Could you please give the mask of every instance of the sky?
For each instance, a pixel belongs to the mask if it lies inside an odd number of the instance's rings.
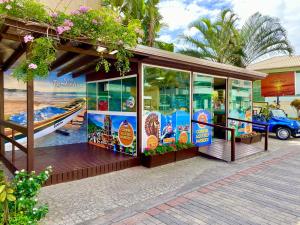
[[[160,11],[163,17],[163,22],[167,26],[161,30],[159,40],[175,44],[177,48],[182,48],[186,45],[181,42],[179,36],[184,34],[187,35],[197,35],[196,31],[192,29],[189,29],[189,24],[201,17],[215,18],[223,8],[231,8],[239,17],[239,27],[253,14],[259,11],[261,14],[279,18],[282,24],[288,32],[288,37],[295,50],[295,54],[300,55],[300,40],[299,36],[300,32],[300,0],[161,0],[159,5]]]

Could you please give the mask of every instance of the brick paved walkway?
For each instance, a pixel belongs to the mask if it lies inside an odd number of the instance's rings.
[[[39,197],[41,201],[49,204],[49,213],[41,224],[46,225],[96,225],[117,223],[128,224],[218,224],[248,224],[244,221],[259,224],[297,224],[299,212],[300,155],[300,139],[292,139],[288,141],[281,141],[274,139],[270,139],[270,151],[228,164],[221,161],[199,157],[151,169],[136,167],[121,171],[71,182],[51,186],[43,188]],[[283,160],[286,154],[290,157],[287,161]],[[262,143],[256,144],[261,147]]]
[[[299,224],[300,220],[300,150],[294,149],[283,155],[262,162],[258,164],[242,170],[192,191],[160,204],[132,215],[127,218],[108,216],[84,223],[82,224],[110,224],[121,225],[142,224],[146,225],[157,224],[172,224],[176,225],[197,224],[221,224],[219,225],[248,224],[258,225],[265,224]]]

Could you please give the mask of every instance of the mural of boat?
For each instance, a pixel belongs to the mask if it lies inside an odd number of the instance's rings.
[[[73,120],[79,115],[86,110],[86,103],[85,99],[78,99],[63,107],[46,107],[36,111],[34,116],[35,120],[34,127],[34,138],[37,139],[47,135],[61,128]],[[22,113],[10,116],[10,121],[18,124],[26,126],[26,113]],[[15,140],[21,144],[26,144],[27,137],[20,133],[15,133]],[[7,129],[5,132],[7,136],[11,137],[11,130]],[[11,144],[7,142],[6,146],[6,150],[11,150]]]

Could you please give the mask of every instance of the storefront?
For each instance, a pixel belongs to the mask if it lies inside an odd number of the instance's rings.
[[[212,124],[231,127],[236,129],[236,136],[252,132],[251,124],[229,120],[228,117],[243,120],[252,121],[252,81],[196,72],[164,66],[159,66],[143,62],[140,75],[135,74],[107,79],[88,81],[87,86],[88,130],[88,141],[98,146],[129,155],[136,156],[146,149],[154,149],[160,145],[174,144],[175,142],[192,143],[199,147],[206,146],[219,139],[229,139],[230,135],[223,130],[204,126],[192,125],[192,119]],[[141,116],[141,126],[138,130],[138,111]],[[138,80],[142,81],[138,88]],[[137,145],[140,139],[140,146]]]
[[[10,72],[12,67],[26,51],[26,48],[11,48],[11,46],[23,46],[21,35],[29,32],[40,35],[49,35],[48,27],[37,24],[28,26],[25,22],[5,19],[6,29],[2,30],[1,50],[5,55],[0,77],[0,157],[11,171],[23,169],[41,171],[48,165],[55,167],[48,184],[74,180],[118,170],[138,165],[145,149],[153,149],[161,145],[169,145],[175,142],[192,143],[199,147],[204,146],[211,146],[220,138],[225,143],[231,136],[224,131],[208,125],[219,125],[216,127],[234,127],[237,135],[252,132],[251,124],[227,118],[250,121],[252,116],[252,81],[264,79],[266,74],[228,65],[218,63],[139,45],[129,51],[133,54],[130,60],[130,71],[122,76],[113,65],[109,72],[103,70],[95,71],[101,57],[106,58],[110,64],[115,65],[116,59],[112,52],[99,53],[93,44],[82,40],[73,40],[58,47],[57,59],[52,63],[49,76],[45,79],[28,81],[19,86],[19,81],[11,79]],[[192,120],[207,124],[195,124]],[[50,34],[56,36],[55,32]]]

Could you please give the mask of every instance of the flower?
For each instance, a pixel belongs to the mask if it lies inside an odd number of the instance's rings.
[[[49,172],[50,171],[45,171],[45,175],[46,173],[48,176]]]
[[[34,38],[32,35],[26,35],[24,38],[24,42],[26,43],[31,42],[35,39]]]
[[[7,5],[5,8],[8,10],[12,9],[12,6],[11,5]]]
[[[19,174],[19,171],[17,170],[16,169],[15,174]]]
[[[25,169],[22,169],[21,172],[25,172]]]
[[[58,26],[56,30],[59,35],[62,34],[65,30],[64,26]]]
[[[30,63],[28,67],[30,69],[37,69],[37,65],[33,63]],[[21,172],[22,172],[22,171],[21,170]]]
[[[31,181],[34,179],[31,177],[28,179]]]
[[[93,19],[92,22],[93,24],[97,25],[98,23],[99,22],[95,19]]]
[[[50,14],[51,17],[56,18],[58,17],[58,13],[54,12]]]
[[[0,4],[7,3],[11,0],[0,0]]]
[[[73,10],[72,12],[71,10],[71,15],[79,15],[81,13],[77,10]]]
[[[79,11],[79,12],[84,13],[88,12],[90,8],[85,6],[80,6]]]
[[[63,25],[66,27],[73,27],[74,24],[73,23],[71,20],[65,19]]]

